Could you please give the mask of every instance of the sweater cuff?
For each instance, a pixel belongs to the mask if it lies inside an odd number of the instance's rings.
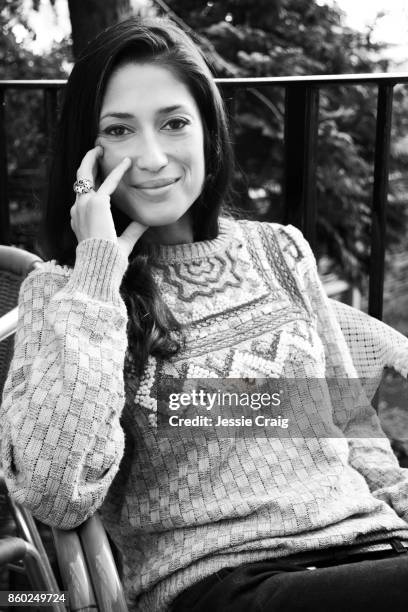
[[[77,245],[75,266],[67,287],[85,293],[90,297],[103,301],[118,302],[120,285],[128,265],[128,259],[124,256],[115,242],[109,240],[96,238],[91,238],[82,241]]]

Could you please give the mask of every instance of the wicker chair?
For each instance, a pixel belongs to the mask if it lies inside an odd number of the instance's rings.
[[[64,589],[69,592],[70,610],[77,612],[89,612],[93,610],[121,612],[127,612],[127,607],[120,580],[106,534],[97,513],[76,530],[65,530],[53,529],[54,540]],[[408,367],[408,339],[383,323],[355,309],[332,300],[333,307],[349,347],[358,374],[362,380],[369,399],[373,397],[382,378],[384,367],[392,367],[406,377]],[[0,318],[0,341],[14,331],[17,320],[16,309]],[[22,512],[26,522],[33,521],[28,512],[14,504],[17,521]],[[15,305],[16,292],[13,298],[8,299],[8,309]],[[3,560],[0,547],[0,566]],[[0,252],[0,263],[2,260],[2,246]]]
[[[334,300],[330,300],[351,354],[355,368],[364,386],[367,397],[372,400],[379,386],[383,376],[384,368],[388,367],[393,369],[404,377],[408,376],[408,339],[388,325],[350,306]]]

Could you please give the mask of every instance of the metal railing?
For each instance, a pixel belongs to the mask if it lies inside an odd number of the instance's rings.
[[[216,80],[224,94],[233,98],[239,90],[251,88],[280,87],[285,89],[284,170],[283,187],[285,215],[285,222],[294,224],[301,229],[313,248],[315,243],[317,213],[316,178],[318,134],[319,93],[321,89],[333,86],[367,84],[372,85],[377,94],[376,138],[373,176],[371,250],[369,273],[369,314],[382,319],[386,222],[385,218],[387,201],[393,94],[394,85],[408,82],[408,73],[376,73],[372,74],[329,75],[282,77],[236,78],[220,78]],[[8,199],[7,152],[5,129],[5,91],[12,89],[38,89],[43,90],[49,151],[52,151],[52,137],[57,119],[57,93],[66,85],[64,80],[0,80],[0,243],[9,243],[10,225]]]

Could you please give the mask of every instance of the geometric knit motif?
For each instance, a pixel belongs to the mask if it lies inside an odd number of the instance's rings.
[[[304,301],[289,269],[279,244],[281,240],[273,232],[268,236],[260,223],[251,228],[257,234],[251,237],[251,230],[242,224],[242,239],[236,238],[224,251],[204,260],[182,262],[169,266],[162,262],[154,264],[155,280],[160,287],[168,305],[188,334],[189,341],[183,352],[171,360],[172,367],[167,363],[167,370],[163,371],[164,366],[151,355],[140,381],[136,379],[131,347],[129,347],[125,368],[135,389],[134,404],[148,411],[149,424],[157,426],[157,382],[164,374],[184,379],[231,378],[275,378],[307,375],[303,365],[321,361],[323,348],[317,334],[313,335],[310,325],[311,313],[306,314]],[[283,244],[286,255],[290,255],[296,263],[300,256],[295,244],[290,241]],[[233,321],[226,313],[231,303],[235,306]],[[312,375],[324,377],[324,370],[311,369]],[[300,318],[293,320],[293,308],[299,312]],[[264,246],[262,252],[255,246],[260,243]],[[213,348],[208,354],[208,346]]]

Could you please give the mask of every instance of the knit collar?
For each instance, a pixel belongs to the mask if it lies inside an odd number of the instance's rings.
[[[218,235],[215,239],[182,244],[176,244],[172,245],[149,243],[151,244],[143,244],[139,252],[148,255],[151,260],[170,263],[179,262],[187,262],[192,260],[203,259],[211,255],[224,250],[227,245],[231,242],[234,232],[232,219],[219,218],[219,231]]]

